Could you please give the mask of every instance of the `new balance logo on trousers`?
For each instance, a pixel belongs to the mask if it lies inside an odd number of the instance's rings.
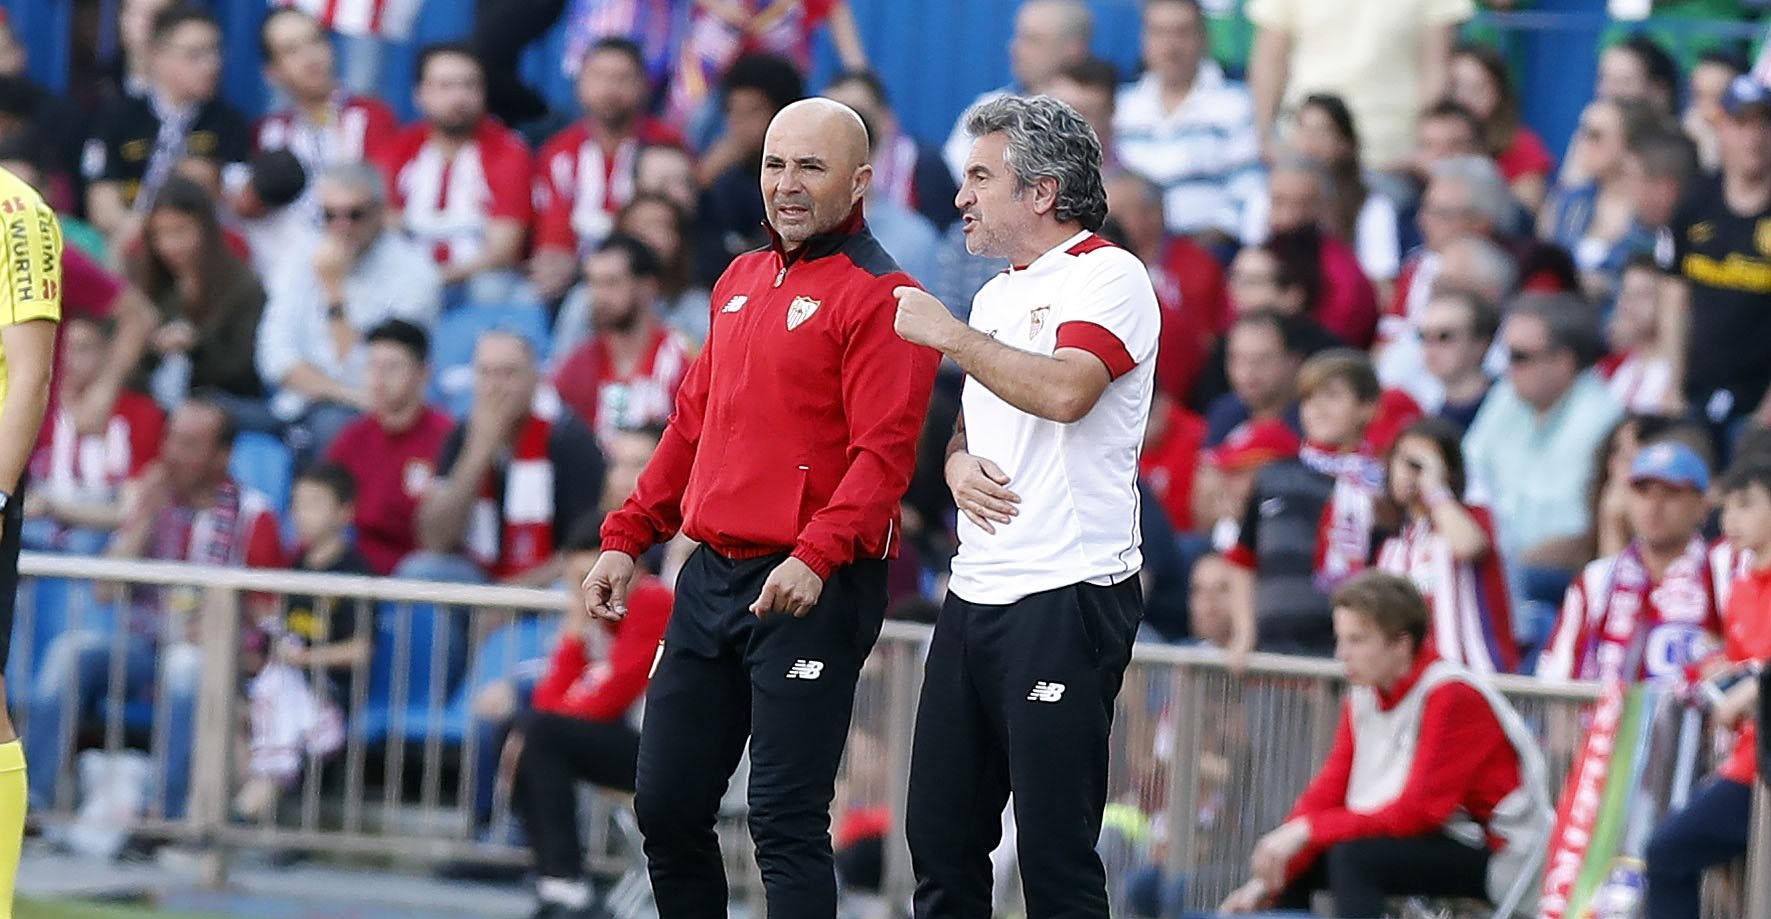
[[[1034,687],[1027,696],[1027,700],[1036,702],[1053,703],[1060,701],[1066,688],[1065,683],[1057,682],[1040,681],[1035,683]]]
[[[816,680],[821,676],[825,665],[820,661],[815,660],[797,659],[786,673],[785,679]]]

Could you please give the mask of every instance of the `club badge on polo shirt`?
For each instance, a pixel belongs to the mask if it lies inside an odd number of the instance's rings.
[[[724,304],[721,309],[721,313],[735,313],[740,311],[744,307],[748,300],[748,295],[739,294],[734,296]]]
[[[1036,340],[1045,325],[1051,309],[1049,305],[1033,308],[1029,315],[1029,329],[1028,336],[1029,340]]]
[[[821,300],[799,295],[791,301],[786,314],[786,328],[790,331],[797,328],[813,316],[821,306]]]

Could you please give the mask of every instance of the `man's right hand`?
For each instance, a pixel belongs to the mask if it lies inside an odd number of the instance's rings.
[[[618,621],[624,618],[627,612],[627,599],[635,571],[635,559],[622,551],[603,551],[582,585],[584,604],[592,615],[603,620]]]
[[[961,451],[950,455],[945,466],[945,478],[958,508],[975,524],[988,533],[994,534],[996,524],[1008,525],[1019,512],[1020,496],[1006,488],[1011,479],[992,461]]]
[[[1218,912],[1231,915],[1253,913],[1261,908],[1268,897],[1269,892],[1265,883],[1259,879],[1253,879],[1232,893],[1218,908]]]
[[[481,447],[495,450],[503,446],[519,420],[527,413],[530,407],[522,393],[501,389],[475,399],[469,413],[467,436],[478,443]]]

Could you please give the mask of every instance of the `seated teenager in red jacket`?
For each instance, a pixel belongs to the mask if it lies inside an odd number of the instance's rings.
[[[577,781],[628,792],[634,790],[639,744],[637,725],[629,721],[629,711],[645,691],[672,607],[672,592],[658,578],[645,574],[635,581],[624,618],[614,622],[592,620],[576,592],[571,594],[557,644],[546,672],[533,691],[532,710],[523,717],[512,803],[523,824],[536,861],[541,916],[592,915],[575,795]],[[564,552],[568,583],[582,583],[600,552],[600,518],[586,517],[573,531]],[[608,652],[600,660],[589,650],[592,644],[605,644]],[[599,628],[609,634],[601,641],[591,633]]]
[[[1282,908],[1308,908],[1314,891],[1328,890],[1338,917],[1382,916],[1387,898],[1395,896],[1474,897],[1509,906],[1508,914],[1529,912],[1538,885],[1533,859],[1549,836],[1553,818],[1541,752],[1516,713],[1500,695],[1467,671],[1440,659],[1426,640],[1429,614],[1423,599],[1408,579],[1370,570],[1346,582],[1332,597],[1337,653],[1352,684],[1330,755],[1284,824],[1259,840],[1251,859],[1253,877],[1219,908],[1226,913],[1250,913],[1273,903]]]

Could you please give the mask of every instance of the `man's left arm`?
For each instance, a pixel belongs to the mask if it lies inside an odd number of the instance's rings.
[[[938,300],[916,287],[898,287],[894,292],[899,301],[896,329],[906,340],[934,347],[955,361],[969,375],[1015,408],[1048,420],[1071,424],[1087,415],[1112,381],[1154,357],[1160,316],[1147,273],[1135,259],[1096,254],[1097,263],[1083,282],[1058,294],[1069,301],[1053,307],[1061,311],[1054,354],[1047,356],[1009,346],[961,322]]]
[[[792,555],[823,579],[852,560],[862,534],[885,532],[908,487],[939,361],[936,352],[906,342],[893,333],[893,309],[882,285],[872,302],[859,305],[853,326],[848,330],[841,370],[842,399],[848,424],[849,467],[826,506],[814,514],[800,535]]]

